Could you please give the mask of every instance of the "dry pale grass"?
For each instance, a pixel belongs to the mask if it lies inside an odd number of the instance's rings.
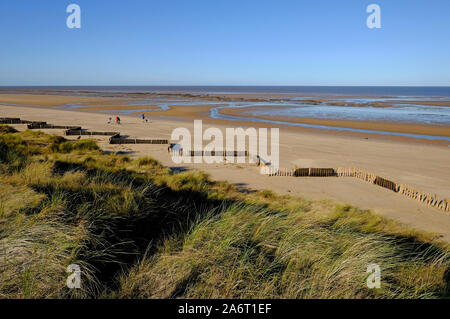
[[[315,201],[289,196],[280,196],[270,191],[246,193],[229,184],[210,181],[207,174],[200,172],[174,173],[151,158],[132,159],[128,157],[102,153],[94,142],[87,140],[71,142],[38,132],[17,132],[1,126],[0,133],[0,293],[0,298],[89,298],[112,297],[135,298],[432,298],[449,297],[449,250],[446,245],[436,242],[433,235],[415,231],[365,211],[346,205],[336,207],[329,201]],[[82,267],[82,289],[72,291],[66,287],[66,267],[74,262]],[[382,268],[382,289],[369,290],[365,283],[367,265],[377,263]]]
[[[121,296],[129,298],[346,298],[425,298],[439,297],[446,294],[445,272],[449,265],[448,251],[437,251],[432,248],[417,247],[413,243],[374,231],[366,232],[367,225],[373,223],[371,214],[359,212],[365,216],[359,220],[365,224],[355,227],[353,219],[342,214],[336,218],[325,218],[301,211],[279,214],[269,210],[256,210],[248,206],[232,206],[218,216],[202,221],[195,225],[181,243],[175,238],[165,243],[157,254],[145,258],[122,278]],[[376,263],[381,267],[383,281],[381,290],[369,290],[366,284],[366,266]],[[339,214],[339,207],[333,215]],[[413,281],[410,276],[416,276]]]

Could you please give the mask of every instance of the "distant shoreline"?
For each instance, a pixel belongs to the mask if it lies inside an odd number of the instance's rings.
[[[395,96],[441,96],[450,97],[450,86],[223,86],[221,85],[215,86],[130,86],[67,86],[63,85],[59,86],[37,86],[0,86],[0,92],[32,90],[85,90],[90,91],[121,92],[154,92],[152,93],[161,92],[200,93],[217,94],[318,94],[341,95],[354,95]]]

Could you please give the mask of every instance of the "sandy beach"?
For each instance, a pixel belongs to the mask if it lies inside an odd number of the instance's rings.
[[[359,135],[329,134],[315,130],[291,130],[280,128],[280,167],[358,167],[427,192],[440,195],[443,199],[450,196],[450,162],[450,148],[441,146],[428,143],[412,143],[403,140],[389,139],[368,139]],[[270,177],[261,175],[255,166],[247,164],[174,164],[164,145],[110,145],[105,138],[95,137],[101,147],[106,150],[125,153],[131,156],[152,156],[167,166],[188,169],[200,169],[210,174],[213,180],[224,180],[236,185],[246,191],[269,189],[281,194],[290,194],[312,199],[330,200],[339,203],[349,203],[399,221],[414,228],[435,233],[450,241],[450,217],[441,211],[398,194],[353,178],[314,178]],[[144,123],[135,115],[121,115],[121,125],[107,124],[108,114],[99,114],[92,110],[88,112],[81,110],[74,111],[43,107],[8,106],[2,105],[0,109],[0,117],[19,117],[23,119],[41,121],[59,125],[78,125],[91,130],[119,131],[123,136],[158,138],[169,138],[173,129],[180,126],[193,130],[193,119],[208,111],[208,106],[197,107],[195,112],[187,116],[175,110],[168,111],[176,113],[176,118],[162,117],[156,112],[148,112],[150,123]],[[204,129],[214,126],[222,129],[249,125],[260,127],[259,123],[239,123],[216,120],[204,122]],[[55,134],[63,134],[63,130],[43,130]],[[20,129],[24,129],[24,125],[16,125]]]
[[[450,129],[448,125],[405,123],[393,121],[369,120],[352,120],[329,118],[312,118],[303,116],[255,115],[249,114],[254,110],[269,109],[274,106],[266,105],[221,108],[217,110],[218,117],[212,118],[211,111],[224,103],[273,103],[291,101],[295,96],[291,94],[193,94],[189,93],[99,92],[92,91],[72,92],[53,90],[45,91],[37,90],[32,92],[28,91],[0,94],[0,105],[10,105],[36,107],[41,108],[74,109],[86,112],[99,112],[114,116],[122,114],[139,114],[143,113],[147,116],[158,116],[164,118],[176,120],[190,120],[199,119],[215,125],[226,125],[230,123],[239,126],[279,127],[293,132],[310,132],[384,140],[392,140],[416,143],[423,143],[439,145],[447,147],[450,134]],[[354,102],[341,102],[334,96],[319,95],[314,97],[302,96],[302,103],[313,105],[327,103],[336,107],[354,107],[361,108],[361,104]],[[387,108],[404,103],[411,105],[422,103],[432,106],[450,106],[450,101],[446,100],[436,101],[430,100],[416,101],[402,100],[378,102],[366,102],[367,106],[379,108]],[[339,99],[362,100],[381,100],[385,97],[361,96],[339,96]],[[425,136],[447,137],[448,140],[423,138],[418,135]],[[368,131],[386,132],[395,134],[377,134]],[[161,109],[161,101],[166,101],[165,106]],[[330,128],[325,131],[318,126]],[[234,117],[233,121],[225,117]],[[414,133],[415,137],[407,136]],[[279,121],[275,125],[272,121]],[[352,130],[366,130],[364,132]],[[337,128],[346,128],[344,131]]]

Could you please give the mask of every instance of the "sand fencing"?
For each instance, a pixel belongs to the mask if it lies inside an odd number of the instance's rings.
[[[191,157],[222,157],[225,161],[227,157],[238,157],[245,158],[249,157],[249,152],[245,150],[246,151],[225,151],[221,150],[217,151],[204,151],[202,150],[198,151],[190,150],[190,151],[182,149],[180,144],[170,143],[168,149],[168,153],[171,153],[175,157],[180,157],[184,156]]]
[[[27,127],[29,129],[64,129],[65,136],[110,136],[109,141],[110,144],[168,144],[168,139],[154,139],[122,138],[119,132],[109,132],[91,131],[83,129],[81,126],[61,126],[49,124],[43,121],[32,121],[22,120],[19,118],[0,118],[0,124],[28,124]]]
[[[119,132],[105,132],[89,131],[78,129],[70,129],[65,132],[66,135],[89,135],[106,136],[110,136],[109,141],[110,144],[168,144],[168,139],[150,139],[128,138],[122,138]]]
[[[111,145],[112,144],[168,144],[168,140],[166,139],[135,139],[125,138],[115,137],[111,137],[109,141]]]
[[[450,211],[450,199],[443,199],[438,196],[439,195],[426,193],[404,184],[400,184],[377,175],[358,168],[290,168],[292,169],[282,168],[275,169],[266,165],[260,164],[257,166],[263,166],[266,174],[271,176],[314,177],[353,177],[404,195],[410,198],[447,212]]]
[[[19,118],[0,118],[0,124],[21,124],[38,123],[36,124],[43,123],[47,123],[45,122],[40,122],[32,121],[22,120]]]
[[[81,127],[77,126],[60,126],[49,124],[48,124],[45,122],[40,123],[38,122],[34,122],[32,123],[27,125],[27,128],[30,129],[66,129],[81,130]]]
[[[75,136],[84,135],[95,136],[93,135],[103,136],[120,137],[120,133],[118,132],[100,132],[83,130],[80,128],[76,128],[78,129],[69,129],[65,131],[65,135],[68,136]]]
[[[77,126],[59,126],[48,124],[47,122],[41,121],[34,121],[22,120],[19,118],[0,118],[0,124],[27,124],[27,128],[30,129],[81,129],[81,127]]]

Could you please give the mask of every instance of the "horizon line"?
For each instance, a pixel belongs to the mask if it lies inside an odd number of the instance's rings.
[[[450,84],[448,85],[203,85],[199,84],[193,85],[152,85],[132,85],[128,84],[122,85],[118,84],[110,85],[94,84],[96,85],[66,84],[51,85],[47,84],[33,84],[31,85],[0,85],[0,87],[415,87],[450,88]]]

